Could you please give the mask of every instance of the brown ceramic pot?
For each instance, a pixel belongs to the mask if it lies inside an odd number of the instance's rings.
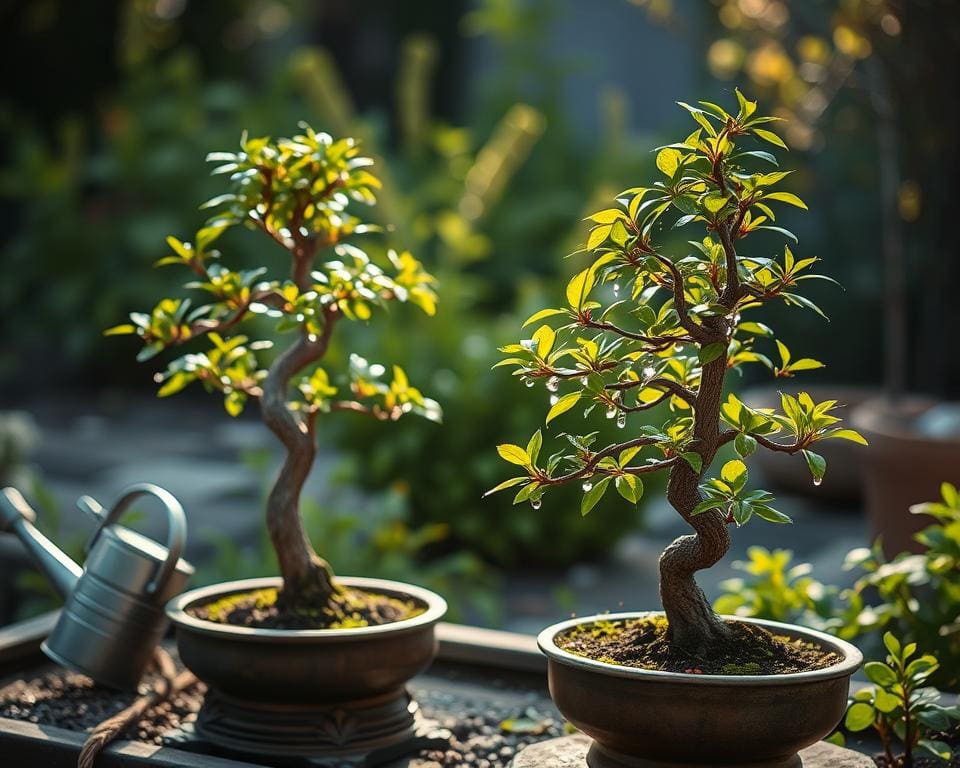
[[[843,661],[825,669],[784,675],[700,675],[653,671],[603,663],[572,654],[556,646],[555,638],[568,629],[596,621],[639,618],[662,614],[648,613],[608,614],[570,620],[548,627],[537,637],[540,648],[547,655],[550,692],[560,712],[577,728],[595,739],[588,762],[591,768],[749,766],[759,768],[790,768],[799,765],[797,753],[828,735],[844,716],[850,678],[862,662],[862,654],[853,645],[825,634],[791,625],[766,620],[728,618],[760,625],[777,633],[813,642],[840,655]]]
[[[199,735],[222,748],[245,754],[269,754],[274,756],[353,755],[385,750],[411,740],[417,728],[416,709],[405,689],[406,682],[429,666],[436,652],[435,625],[447,610],[443,598],[423,588],[392,581],[364,578],[340,578],[344,585],[420,603],[425,610],[419,616],[385,625],[345,629],[301,630],[260,629],[225,625],[199,619],[187,613],[188,608],[236,594],[282,585],[280,578],[260,578],[225,583],[188,591],[168,603],[167,613],[175,628],[178,651],[184,664],[209,688],[195,728]]]
[[[960,439],[921,435],[912,425],[938,402],[934,400],[917,397],[904,397],[893,406],[889,400],[878,398],[867,401],[854,410],[851,420],[853,426],[864,434],[870,444],[864,452],[864,488],[871,538],[881,537],[884,551],[889,558],[903,551],[919,551],[923,548],[912,536],[935,521],[930,516],[910,514],[909,507],[917,503],[940,500],[940,483],[947,481],[960,485]]]

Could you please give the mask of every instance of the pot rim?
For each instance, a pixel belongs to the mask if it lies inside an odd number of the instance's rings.
[[[598,614],[566,620],[547,627],[538,635],[537,642],[542,652],[553,662],[608,676],[654,682],[717,686],[753,686],[801,684],[851,676],[863,663],[863,655],[857,647],[848,642],[822,632],[791,624],[769,620],[725,615],[720,618],[754,624],[786,634],[797,635],[825,646],[841,654],[844,658],[838,663],[826,668],[801,672],[769,675],[718,675],[679,673],[608,664],[573,654],[558,647],[554,642],[557,635],[573,627],[594,622],[664,616],[664,611],[636,611],[606,614]]]
[[[447,611],[447,603],[443,597],[425,588],[397,581],[366,577],[336,577],[340,583],[370,591],[384,593],[394,597],[409,597],[426,604],[426,611],[414,617],[382,625],[336,629],[274,629],[234,626],[200,619],[185,612],[190,605],[214,597],[223,597],[236,593],[281,586],[282,578],[277,576],[245,579],[218,583],[189,590],[170,600],[165,609],[167,616],[177,627],[202,634],[237,640],[260,642],[336,642],[348,639],[370,639],[388,634],[401,634],[436,624]]]

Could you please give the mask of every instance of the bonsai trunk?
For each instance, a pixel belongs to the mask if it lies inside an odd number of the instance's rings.
[[[672,466],[666,495],[672,506],[691,526],[696,533],[679,537],[665,549],[660,558],[660,596],[668,621],[668,640],[672,646],[695,655],[704,655],[714,646],[730,637],[730,630],[713,610],[694,578],[695,572],[712,566],[725,556],[730,546],[730,539],[724,515],[716,509],[694,516],[692,511],[702,500],[698,485],[700,477],[687,462],[681,460]],[[704,365],[694,410],[695,414],[694,437],[689,449],[700,454],[703,469],[710,465],[719,446],[719,411],[726,368],[726,355]]]
[[[324,355],[329,338],[329,331],[320,338],[311,340],[306,334],[278,357],[270,368],[263,386],[261,409],[263,421],[286,447],[287,455],[267,501],[267,525],[272,544],[276,553],[283,581],[281,604],[287,608],[316,608],[326,605],[340,588],[335,584],[329,564],[314,551],[304,529],[299,507],[300,494],[313,465],[316,452],[313,415],[300,416],[287,407],[288,386],[292,376]]]

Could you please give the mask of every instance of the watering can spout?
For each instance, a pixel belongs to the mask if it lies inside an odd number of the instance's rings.
[[[36,519],[36,514],[16,488],[8,487],[0,490],[0,531],[13,533],[20,539],[36,564],[44,573],[65,600],[71,595],[84,570],[33,525]]]

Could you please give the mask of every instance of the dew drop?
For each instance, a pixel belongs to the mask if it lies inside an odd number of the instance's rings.
[[[614,294],[619,294],[620,288],[620,287],[619,283],[615,283],[613,286],[613,290]]]
[[[559,400],[559,399],[558,395],[554,394],[552,394],[549,399],[549,402],[551,406],[555,405]]]
[[[551,376],[546,383],[546,387],[548,391],[552,392],[556,392],[559,387],[559,379],[555,376]]]
[[[530,499],[530,506],[535,510],[540,509],[542,505],[542,501],[538,498]]]
[[[644,367],[643,372],[644,378],[648,379],[654,377],[656,370],[652,367]]]
[[[583,492],[588,492],[592,490],[593,484],[591,480],[587,480],[582,483],[582,488]]]
[[[822,478],[814,478],[813,483],[814,486],[820,486],[822,482]]]
[[[606,419],[614,419],[617,415],[618,410],[614,407],[607,408],[606,415]]]
[[[525,382],[525,386],[528,388],[532,388],[536,385],[533,379],[527,379]]]
[[[617,427],[623,429],[626,425],[626,413],[621,411],[617,416],[616,423]]]
[[[588,376],[584,376],[580,378],[580,382],[583,387],[587,386],[588,382]]]

